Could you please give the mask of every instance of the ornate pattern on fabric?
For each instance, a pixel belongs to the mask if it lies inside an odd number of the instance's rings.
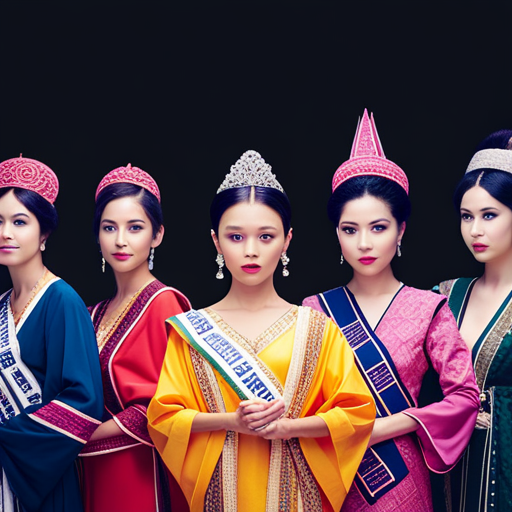
[[[286,416],[299,418],[313,379],[320,352],[326,320],[326,316],[308,308],[300,308],[294,307],[264,333],[275,336],[267,341],[265,346],[296,324],[294,348],[283,393],[291,403]],[[303,454],[298,439],[288,441],[272,440],[271,457],[267,495],[267,511],[275,511],[278,503],[278,510],[283,512],[293,510],[322,510],[321,496],[314,477]],[[223,451],[210,482],[205,498],[205,510],[232,512],[237,511],[237,470],[238,450],[237,446],[238,434],[228,431],[225,441]],[[191,346],[190,353],[195,374],[210,412],[223,412],[225,409],[218,383],[209,363]],[[209,314],[219,324],[220,328],[254,353],[254,344],[238,334],[210,309]],[[262,343],[255,343],[260,348]]]
[[[58,194],[59,184],[57,177],[53,171],[46,165],[34,159],[25,158],[19,157],[3,161],[0,165],[0,188],[15,187],[33,191],[41,196],[53,205]]]
[[[160,290],[166,286],[157,280],[154,280],[145,288],[141,292],[133,304],[119,324],[118,328],[114,331],[106,342],[99,356],[102,373],[105,407],[113,415],[118,414],[124,409],[120,403],[114,388],[112,378],[110,372],[110,361],[118,347],[148,305],[148,301]],[[106,311],[111,299],[108,299],[98,304],[95,309],[93,315],[93,324],[96,333]]]
[[[493,360],[505,335],[509,332],[512,327],[512,300],[501,314],[491,330],[481,344],[474,361],[475,373],[478,386],[482,390],[486,389],[486,379]]]
[[[141,405],[132,405],[127,408],[118,414],[113,418],[120,428],[125,431],[130,435],[135,437],[141,441],[141,442],[150,446],[154,446],[151,438],[148,433],[146,425],[147,423],[146,408]]]
[[[254,186],[278,189],[280,192],[284,192],[283,188],[277,180],[275,176],[271,171],[271,166],[267,164],[258,152],[250,150],[244,153],[235,164],[231,166],[230,173],[227,174],[224,180],[218,189],[217,194],[227,189],[249,186]]]
[[[268,368],[257,356],[263,350],[276,339],[294,326],[297,318],[298,307],[292,307],[288,312],[254,339],[250,340],[237,332],[230,326],[213,310],[206,308],[205,310],[217,324],[223,332],[255,357],[260,369],[269,379],[279,391],[282,395],[283,389],[279,381]]]
[[[472,158],[467,168],[466,173],[476,170],[483,169],[494,169],[512,173],[512,151],[509,149],[489,148],[477,152]]]
[[[130,163],[125,167],[119,167],[109,172],[100,182],[96,190],[95,199],[96,200],[103,189],[112,184],[117,183],[127,183],[137,185],[147,190],[155,196],[160,203],[161,201],[160,192],[156,182],[148,173],[137,167],[132,167]]]
[[[90,442],[88,442],[79,455],[80,457],[95,456],[131,448],[136,446],[140,446],[140,443],[134,438],[124,435],[118,435],[120,436],[111,437]]]
[[[351,178],[357,176],[380,176],[391,180],[397,183],[408,193],[409,187],[407,176],[401,168],[393,162],[386,159],[382,145],[380,141],[372,112],[370,119],[366,108],[362,117],[358,122],[349,160],[340,165],[334,175],[332,182],[332,191],[334,192],[339,185]]]
[[[453,286],[456,280],[454,279],[452,280],[448,280],[440,283],[438,287],[439,291],[439,293],[448,297],[449,297]],[[434,289],[434,291],[438,291],[436,290]]]
[[[32,419],[82,443],[86,444],[92,434],[102,422],[80,412],[66,404],[57,400],[54,400],[29,415]]]

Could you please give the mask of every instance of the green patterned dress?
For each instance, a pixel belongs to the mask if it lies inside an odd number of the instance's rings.
[[[506,299],[479,337],[472,350],[472,357],[478,386],[481,391],[481,399],[482,409],[491,414],[491,427],[487,429],[475,429],[465,455],[451,474],[448,487],[448,507],[454,512],[512,511],[512,314],[512,291]],[[444,282],[439,285],[439,292],[448,297],[450,307],[460,328],[471,292],[476,279],[462,278]]]

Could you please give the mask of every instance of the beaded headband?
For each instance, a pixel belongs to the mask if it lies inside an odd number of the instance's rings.
[[[334,175],[332,183],[332,191],[334,192],[338,186],[352,177],[370,175],[383,177],[391,180],[397,183],[408,193],[409,189],[409,185],[407,177],[402,169],[392,161],[386,159],[377,131],[373,115],[369,118],[367,110],[365,108],[363,116],[358,122],[349,160],[345,161],[337,170]]]
[[[479,151],[473,156],[467,168],[466,173],[479,169],[494,169],[512,173],[512,151],[507,149],[490,148]]]
[[[127,183],[137,185],[147,190],[155,196],[159,202],[161,202],[161,198],[159,189],[155,181],[148,173],[137,167],[132,167],[130,163],[125,167],[119,167],[109,172],[100,182],[97,188],[95,196],[95,200],[97,200],[98,196],[103,189],[112,184],[117,183]]]
[[[235,164],[231,166],[230,171],[226,176],[224,180],[218,189],[217,194],[227,189],[244,187],[249,186],[254,186],[272,188],[279,190],[280,192],[284,192],[283,188],[277,180],[274,174],[271,173],[271,166],[267,164],[258,152],[250,150],[244,153]]]
[[[53,171],[46,165],[34,159],[25,158],[21,156],[0,162],[0,188],[15,187],[33,191],[41,196],[53,205],[58,194],[59,184],[57,177]]]

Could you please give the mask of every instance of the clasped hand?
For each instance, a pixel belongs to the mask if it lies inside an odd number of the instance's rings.
[[[267,439],[280,439],[283,433],[279,427],[281,422],[286,422],[287,418],[281,418],[285,411],[285,404],[283,399],[276,399],[268,402],[258,399],[251,399],[240,402],[239,406],[236,412],[236,423],[235,430],[241,433],[258,436]]]

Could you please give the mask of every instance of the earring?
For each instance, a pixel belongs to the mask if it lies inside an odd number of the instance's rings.
[[[397,245],[397,256],[400,257],[401,257],[401,242],[398,242]]]
[[[150,251],[150,253],[148,267],[149,270],[152,271],[154,267],[154,255],[155,249],[152,247]]]
[[[102,256],[101,260],[102,264],[102,273],[105,273],[105,260],[103,256]]]
[[[43,241],[40,246],[40,251],[44,251],[45,249],[45,241]]]
[[[219,280],[224,278],[224,273],[223,275],[222,267],[224,267],[224,258],[223,254],[219,253],[218,252],[216,259],[216,263],[217,263],[219,267],[218,271],[216,275],[216,278],[219,279]]]
[[[341,266],[344,262],[344,257],[342,253],[341,254],[340,260],[340,264]]]
[[[289,271],[287,268],[288,263],[289,265],[290,260],[286,253],[287,252],[283,252],[280,259],[283,265],[282,273],[283,277],[288,277],[289,275]]]

